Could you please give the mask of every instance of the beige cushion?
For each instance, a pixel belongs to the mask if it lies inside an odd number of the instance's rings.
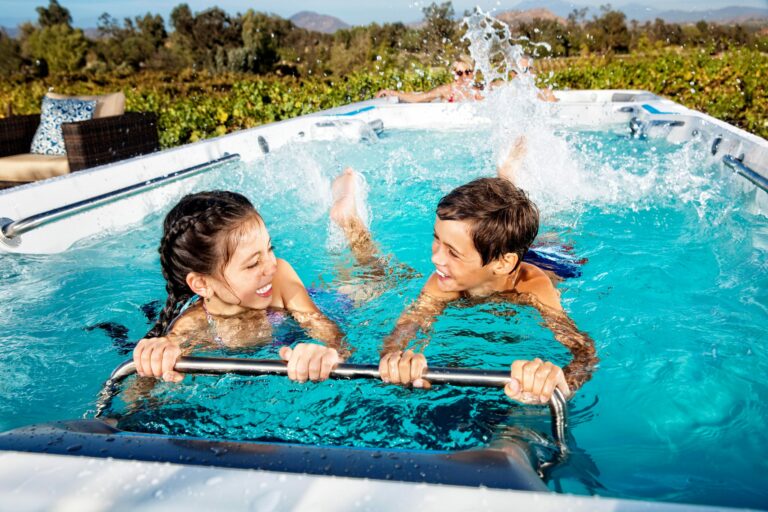
[[[80,96],[68,96],[50,92],[46,95],[53,99],[62,99],[73,98],[81,100],[95,100],[96,104],[93,119],[125,114],[125,103],[126,99],[123,92],[119,92],[102,95]]]
[[[34,154],[30,153],[10,156],[0,158],[0,181],[25,182],[35,181],[49,178],[69,173],[69,164],[66,156]]]

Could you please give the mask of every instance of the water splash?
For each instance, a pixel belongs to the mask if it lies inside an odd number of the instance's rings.
[[[551,50],[551,46],[543,42],[539,43],[533,42],[524,37],[514,37],[508,25],[476,7],[474,11],[463,19],[462,23],[466,28],[466,32],[461,38],[469,44],[468,50],[475,64],[475,71],[480,73],[486,88],[498,81],[506,82],[515,76],[532,81],[532,76],[529,70],[532,60],[525,54],[523,46],[514,42],[524,40],[530,45],[541,47]]]
[[[583,209],[596,207],[607,210],[625,209],[636,210],[666,205],[693,206],[700,218],[722,216],[722,190],[727,184],[708,162],[701,162],[702,147],[695,141],[690,141],[658,155],[656,145],[671,146],[663,139],[631,140],[627,133],[616,133],[616,147],[592,142],[589,133],[565,130],[558,118],[559,104],[543,101],[542,91],[536,87],[535,76],[530,71],[531,61],[521,44],[546,46],[514,35],[505,23],[477,8],[462,21],[467,30],[463,38],[475,63],[476,75],[483,78],[485,100],[472,105],[478,114],[491,121],[489,142],[497,165],[501,165],[517,138],[524,137],[527,142],[527,151],[514,178],[515,183],[530,194],[548,221],[578,218]]]

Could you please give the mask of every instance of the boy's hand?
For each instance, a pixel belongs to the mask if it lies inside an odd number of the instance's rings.
[[[531,361],[523,360],[515,360],[511,366],[511,374],[512,380],[504,388],[505,394],[511,399],[524,404],[545,404],[549,402],[555,388],[559,389],[567,399],[570,395],[570,389],[561,368],[549,362],[545,362],[537,358]]]
[[[336,350],[321,345],[310,343],[299,343],[294,348],[286,347],[281,348],[279,353],[280,357],[288,363],[288,375],[289,379],[300,382],[306,382],[308,379],[314,382],[326,380],[335,366],[343,361]]]
[[[395,384],[411,384],[417,388],[429,389],[431,385],[428,381],[422,378],[427,369],[427,362],[425,356],[420,353],[415,353],[412,349],[405,352],[391,352],[384,355],[380,360],[379,371],[382,381]]]
[[[180,345],[166,337],[161,337],[157,338],[148,338],[140,340],[133,352],[133,358],[138,376],[160,378],[165,381],[172,382],[179,382],[184,379],[184,375],[174,370],[175,363],[181,355],[181,350]]]

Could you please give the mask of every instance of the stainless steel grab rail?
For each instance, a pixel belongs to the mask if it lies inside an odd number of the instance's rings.
[[[735,172],[745,178],[765,192],[768,192],[768,179],[747,166],[739,159],[731,155],[725,155],[723,158],[723,163]]]
[[[175,366],[175,370],[182,373],[199,374],[233,374],[253,376],[266,375],[287,375],[287,364],[280,360],[192,357],[180,357]],[[434,384],[448,384],[460,386],[495,387],[504,387],[510,380],[509,371],[501,371],[452,368],[429,368],[424,378]],[[118,366],[112,373],[101,392],[97,403],[95,417],[100,417],[110,405],[113,399],[119,392],[119,384],[131,375],[137,373],[133,360],[127,360]],[[552,421],[552,434],[563,457],[567,452],[566,438],[567,416],[567,406],[565,398],[559,389],[555,389],[549,404]],[[360,378],[379,379],[378,365],[339,364],[331,373],[331,378],[340,379],[355,379]]]
[[[36,228],[54,221],[74,215],[153,188],[170,183],[179,179],[203,172],[213,166],[228,161],[239,159],[240,154],[227,154],[223,157],[201,164],[176,171],[135,184],[89,198],[67,205],[33,215],[20,220],[0,219],[0,240],[6,243],[17,242],[19,236]]]

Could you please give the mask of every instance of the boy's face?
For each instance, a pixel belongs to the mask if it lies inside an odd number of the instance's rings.
[[[483,266],[482,257],[475,247],[471,234],[471,227],[469,221],[443,220],[437,218],[434,225],[434,234],[432,246],[432,261],[435,265],[438,278],[438,287],[444,292],[472,292],[482,293],[495,276],[490,264]]]

